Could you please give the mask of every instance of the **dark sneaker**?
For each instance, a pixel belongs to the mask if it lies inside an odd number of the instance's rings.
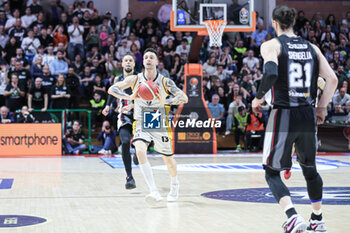
[[[325,224],[323,220],[313,220],[311,219],[309,220],[310,224],[307,228],[307,233],[327,233],[327,230]]]
[[[133,157],[133,161],[135,165],[139,165],[139,162],[137,157],[134,153]]]
[[[283,227],[285,231],[285,233],[302,233],[306,231],[307,225],[304,219],[298,214],[291,216],[284,224]]]
[[[126,180],[125,188],[128,189],[132,189],[136,188],[135,179],[134,181],[133,177],[127,177]]]

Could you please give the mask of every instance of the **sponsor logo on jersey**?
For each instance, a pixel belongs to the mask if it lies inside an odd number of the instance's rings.
[[[157,111],[147,111],[143,112],[143,120],[144,118],[143,124],[143,128],[146,129],[160,129],[161,127],[161,114],[158,109]]]
[[[209,198],[222,200],[233,201],[247,202],[270,203],[276,203],[275,199],[269,188],[248,188],[246,189],[241,189],[225,190],[203,193],[202,196]],[[350,187],[323,187],[323,193],[322,204],[331,205],[350,205]],[[292,187],[289,188],[291,196],[293,203],[298,204],[310,204],[310,201],[306,187]]]

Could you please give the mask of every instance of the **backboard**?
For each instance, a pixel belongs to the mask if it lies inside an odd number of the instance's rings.
[[[256,21],[254,9],[254,0],[173,0],[173,9],[171,17],[171,31],[196,31],[201,35],[208,35],[204,20],[224,20],[228,22],[225,28],[225,32],[234,31],[254,31],[255,29]]]

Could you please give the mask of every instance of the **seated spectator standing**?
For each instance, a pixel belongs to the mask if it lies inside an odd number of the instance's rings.
[[[83,39],[84,27],[81,25],[79,25],[79,21],[78,17],[73,17],[73,24],[68,27],[69,40],[68,51],[68,56],[71,61],[73,61],[75,56],[75,52],[77,49],[82,59],[84,59],[84,52]]]
[[[73,123],[72,129],[68,129],[65,136],[63,140],[65,146],[65,150],[66,154],[79,154],[87,149],[87,147],[84,143],[85,136],[83,132],[81,130],[81,126],[79,121],[75,120]]]
[[[335,113],[344,113],[345,108],[346,104],[350,101],[350,95],[346,93],[346,89],[345,88],[341,88],[339,91],[339,93],[335,94],[333,98],[333,102]]]
[[[28,111],[28,107],[25,105],[21,108],[21,110],[16,116],[16,123],[34,123],[35,119],[32,114]]]
[[[58,76],[56,84],[52,87],[51,96],[52,101],[51,103],[51,107],[54,109],[68,109],[69,107],[70,91],[66,84],[63,73],[62,74]]]
[[[13,123],[14,121],[14,117],[12,112],[9,112],[9,110],[6,106],[2,106],[0,109],[0,123]]]
[[[20,90],[27,92],[28,88],[31,84],[32,81],[31,78],[30,72],[26,69],[24,69],[21,61],[20,60],[16,60],[15,64],[15,68],[14,71],[10,71],[9,74],[9,75],[12,79],[12,74],[14,74],[17,76],[18,80],[19,86],[23,88],[23,89]]]
[[[248,114],[246,111],[245,107],[241,106],[238,109],[238,114],[237,112],[234,116],[234,124],[235,128],[234,132],[236,145],[236,150],[241,150],[240,142],[240,138],[242,135],[244,139],[245,137],[245,135],[247,123]]]
[[[93,97],[90,101],[92,113],[91,116],[92,126],[93,130],[95,129],[96,125],[97,122],[101,122],[102,118],[103,115],[101,114],[103,109],[106,102],[104,98],[103,100],[99,92],[94,92]]]
[[[30,29],[28,32],[27,37],[24,38],[22,42],[21,46],[25,53],[25,55],[30,65],[34,57],[37,52],[38,47],[40,46],[40,42],[39,39],[36,38],[35,39],[33,30]]]
[[[247,120],[246,132],[245,141],[245,149],[246,151],[250,150],[251,151],[256,152],[262,149],[264,132],[265,132],[265,123],[263,114],[261,112],[257,114],[252,112],[250,107],[250,109],[249,114]],[[257,146],[253,145],[253,138],[257,138],[259,141]]]
[[[105,154],[111,154],[115,151],[117,147],[116,146],[115,141],[117,134],[115,130],[112,130],[110,125],[109,121],[104,121],[102,126],[101,131],[97,137],[98,141],[102,141],[102,145],[98,146],[92,146],[92,153]]]
[[[35,80],[35,84],[30,90],[28,94],[28,103],[29,111],[31,111],[34,109],[39,109],[43,112],[47,110],[48,106],[48,94],[46,90],[42,85],[42,79],[39,77],[38,76]]]
[[[49,65],[51,74],[57,76],[60,74],[67,74],[68,72],[68,66],[67,62],[63,59],[63,53],[62,51],[57,51],[56,58],[56,59],[52,61]]]
[[[11,81],[6,87],[4,92],[4,96],[7,97],[6,104],[6,106],[11,110],[9,111],[14,112],[17,110],[21,108],[24,102],[25,93],[24,88],[19,82],[18,80],[18,76],[16,74],[12,74],[11,77]]]
[[[49,66],[48,65],[44,65],[42,69],[43,71],[42,75],[40,76],[42,79],[42,84],[43,86],[46,90],[50,99],[52,88],[56,82],[56,78],[52,75],[51,75]]]
[[[267,35],[268,34],[266,30],[264,30],[264,25],[262,24],[258,24],[258,29],[253,32],[251,36],[251,43],[250,47],[255,51],[255,54],[259,54],[259,49],[262,43],[265,39]]]
[[[43,58],[44,57],[41,56],[37,57],[36,61],[31,65],[30,71],[31,77],[35,78],[37,77],[41,77],[43,73],[42,68],[42,64]]]
[[[79,87],[80,83],[79,76],[74,72],[74,68],[70,67],[68,71],[68,74],[66,80],[66,84],[68,88],[71,92],[70,104],[70,108],[74,108],[75,109],[79,107],[79,95],[80,97],[79,91]]]

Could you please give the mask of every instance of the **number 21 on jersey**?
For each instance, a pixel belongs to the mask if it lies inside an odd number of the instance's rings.
[[[289,69],[289,84],[290,88],[309,88],[311,84],[311,76],[312,78],[311,69],[311,64],[308,62],[303,65],[299,63],[294,62],[290,64]],[[302,77],[305,76],[305,78]]]

